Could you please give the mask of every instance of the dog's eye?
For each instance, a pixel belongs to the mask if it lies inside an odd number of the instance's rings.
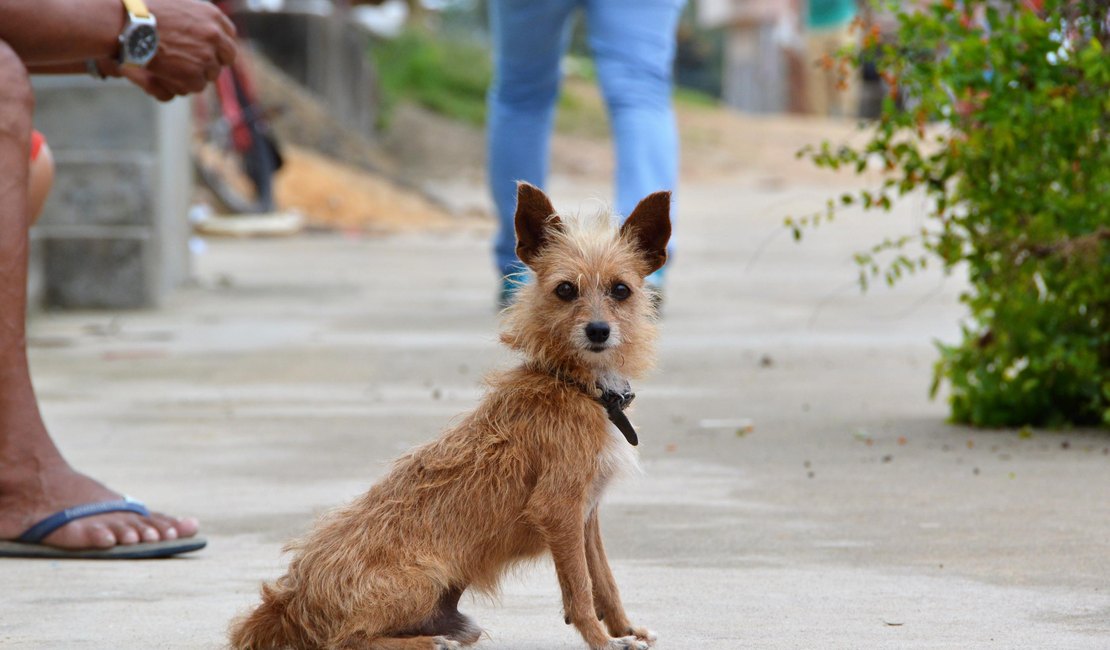
[[[610,289],[610,295],[617,301],[623,301],[630,297],[631,293],[631,289],[624,283],[617,283]]]
[[[570,301],[576,298],[578,294],[578,291],[575,285],[569,282],[562,282],[555,288],[555,293],[559,299],[566,301]]]

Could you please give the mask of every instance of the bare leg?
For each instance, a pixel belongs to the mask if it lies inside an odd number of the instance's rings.
[[[42,422],[30,379],[25,344],[25,328],[29,209],[28,202],[29,144],[33,99],[26,68],[12,49],[0,40],[0,170],[5,171],[0,176],[0,540],[14,539],[37,521],[61,509],[88,502],[118,499],[120,495],[72,469],[63,459]],[[105,548],[115,545],[192,536],[198,531],[195,519],[179,520],[159,514],[146,518],[130,513],[112,513],[71,522],[46,538],[45,544],[65,548]]]

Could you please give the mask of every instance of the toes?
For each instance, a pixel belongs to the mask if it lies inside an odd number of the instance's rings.
[[[125,545],[131,545],[140,542],[141,538],[138,528],[138,524],[133,520],[124,520],[116,519],[105,523],[112,531],[116,538],[118,544]]]
[[[148,518],[129,512],[112,512],[69,522],[42,540],[45,545],[74,550],[109,548],[118,545],[129,545],[192,537],[198,532],[199,526],[197,520],[192,518],[176,519],[160,513],[152,513]]]
[[[170,537],[163,537],[166,539],[171,539],[193,537],[199,530],[199,522],[194,518],[190,517],[178,519],[159,513],[152,513],[150,520],[162,530],[162,526],[174,529],[174,536]]]
[[[462,644],[457,641],[441,636],[433,637],[434,646],[435,650],[458,650],[462,648]]]
[[[178,532],[176,526],[176,520],[159,513],[153,513],[146,521],[156,529],[158,535],[161,540],[173,540],[178,538]]]
[[[152,526],[144,523],[139,526],[139,534],[142,542],[147,543],[151,543],[160,541],[163,539],[159,530]]]
[[[77,537],[81,540],[71,545],[71,548],[93,547],[94,548],[109,548],[116,545],[118,541],[116,536],[109,527],[101,523],[94,523],[84,527],[85,531],[78,531]]]
[[[195,519],[178,520],[159,513],[153,513],[148,517],[137,517],[130,523],[139,536],[142,542],[156,542],[176,539],[180,537],[189,537],[195,534],[198,528]],[[188,534],[182,534],[183,529]]]
[[[84,546],[90,546],[94,548],[110,548],[120,543],[119,540],[115,535],[111,528],[97,522],[93,522],[89,526],[85,527],[84,535],[78,535],[82,540],[72,546],[75,548],[80,548]]]
[[[43,542],[48,545],[68,549],[103,548],[109,548],[117,544],[117,537],[110,527],[101,522],[92,521],[80,522],[70,523],[46,537]]]

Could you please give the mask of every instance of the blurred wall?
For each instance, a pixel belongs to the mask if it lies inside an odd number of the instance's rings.
[[[260,14],[237,15],[236,21],[241,37],[245,38],[280,70],[303,87],[320,97],[333,116],[345,125],[374,138],[380,100],[376,70],[368,52],[372,38],[366,31],[350,23],[341,13],[328,17],[305,15]]]
[[[705,28],[722,28],[726,30],[724,48],[721,90],[722,100],[728,105],[751,113],[776,113],[785,111],[790,105],[790,71],[783,47],[782,24],[795,19],[790,0],[698,0],[698,23]]]

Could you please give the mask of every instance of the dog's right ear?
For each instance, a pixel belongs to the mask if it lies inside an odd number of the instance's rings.
[[[670,213],[671,195],[670,191],[660,191],[647,196],[639,202],[621,228],[621,234],[634,244],[647,264],[647,272],[651,273],[663,266],[667,259],[667,245],[671,235]]]
[[[533,263],[541,250],[548,242],[548,233],[551,228],[560,227],[561,223],[550,201],[542,190],[526,182],[520,181],[517,188],[517,203],[515,216],[516,254],[523,263],[534,269]]]

